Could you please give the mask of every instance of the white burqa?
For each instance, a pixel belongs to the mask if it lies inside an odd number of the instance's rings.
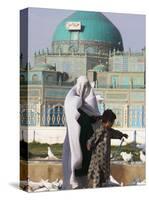
[[[78,111],[79,108],[85,112],[88,116],[99,116],[100,114],[98,110],[97,104],[96,97],[88,81],[88,79],[84,76],[82,76],[77,79],[77,83],[76,84],[68,93],[65,99],[64,105],[65,113],[67,128],[66,135],[63,147],[63,171],[64,175],[63,184],[63,189],[70,189],[74,188],[79,187],[79,181],[75,175],[75,169],[77,169],[81,168],[82,162],[82,154],[79,140],[81,127],[77,121],[80,115]]]

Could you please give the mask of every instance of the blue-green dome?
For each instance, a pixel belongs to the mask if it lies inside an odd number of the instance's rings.
[[[95,41],[112,43],[115,46],[119,47],[119,50],[123,50],[123,45],[121,35],[119,31],[111,21],[101,13],[97,12],[77,11],[67,18],[62,21],[57,27],[53,36],[53,42],[60,41],[65,41],[70,40],[70,33],[68,29],[67,31],[66,24],[68,22],[81,22],[81,29],[79,35],[79,40],[88,41]]]

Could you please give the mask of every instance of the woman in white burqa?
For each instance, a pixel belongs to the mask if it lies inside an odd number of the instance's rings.
[[[76,86],[73,86],[66,96],[64,104],[65,113],[67,130],[65,139],[63,147],[63,160],[62,158],[63,166],[63,189],[68,189],[83,188],[87,187],[87,176],[88,167],[90,162],[91,152],[87,151],[86,144],[87,140],[91,137],[97,124],[96,122],[100,115],[97,105],[96,97],[94,93],[86,76],[80,76],[77,80]]]

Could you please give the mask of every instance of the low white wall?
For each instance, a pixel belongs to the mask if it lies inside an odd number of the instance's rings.
[[[36,142],[52,144],[57,143],[63,143],[65,137],[66,127],[27,127],[21,127],[20,138],[21,141],[23,135],[24,141],[29,142],[37,141]],[[23,134],[22,132],[23,129]]]
[[[52,144],[57,143],[63,143],[64,141],[66,131],[66,127],[21,127],[20,130],[20,140],[22,140],[22,135],[26,142],[32,142],[35,140],[36,142]],[[145,144],[145,129],[143,129],[121,128],[122,129],[117,129],[129,135],[128,139],[126,139],[126,143],[129,143],[134,141],[134,132],[136,129],[136,142],[141,144]],[[113,140],[112,138],[112,145],[119,145],[121,141],[119,140]]]

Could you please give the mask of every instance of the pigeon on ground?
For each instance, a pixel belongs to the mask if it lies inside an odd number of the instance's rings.
[[[132,155],[131,151],[130,153],[125,152],[121,152],[120,154],[125,162],[131,162],[132,160],[133,155]]]
[[[146,159],[145,152],[144,151],[140,151],[140,159],[144,164]]]
[[[58,159],[52,152],[50,147],[48,147],[48,154],[47,152],[48,156],[43,159],[45,160],[58,160]]]

